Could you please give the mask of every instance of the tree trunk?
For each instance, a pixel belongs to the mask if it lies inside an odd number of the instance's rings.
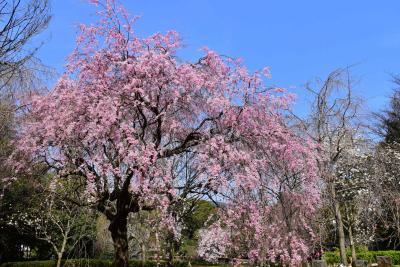
[[[156,245],[157,249],[156,254],[156,259],[157,267],[161,266],[160,265],[160,248],[159,235],[157,230],[156,233]]]
[[[348,230],[350,245],[351,247],[352,261],[354,267],[354,264],[357,258],[356,259],[356,254],[354,241],[352,231],[352,226],[350,223]]]
[[[169,233],[167,237],[167,247],[166,251],[167,255],[167,267],[173,267],[174,263],[174,235],[171,233]]]
[[[63,255],[65,251],[66,246],[68,238],[68,233],[69,235],[70,228],[68,228],[63,236],[63,241],[61,247],[59,251],[56,250],[57,254],[57,263],[56,267],[61,267],[62,259]]]
[[[109,228],[113,241],[115,255],[114,260],[113,267],[129,267],[129,256],[127,232],[127,218],[128,214],[122,213],[124,214],[117,214],[114,219],[110,224]]]
[[[173,267],[174,265],[174,259],[173,252],[169,249],[168,248],[167,255],[167,267]]]
[[[57,263],[56,267],[61,267],[62,259],[62,253],[57,253]]]
[[[142,256],[141,254],[142,258],[141,256],[142,260],[142,265],[143,267],[145,266],[146,258],[146,248],[144,243],[142,243],[141,246]]]
[[[343,222],[339,203],[336,198],[336,193],[333,181],[330,186],[332,188],[330,188],[332,200],[334,202],[334,206],[336,222],[337,230],[338,228],[339,246],[340,251],[341,263],[345,266],[347,266],[347,261],[345,247],[345,238]]]
[[[260,261],[258,266],[263,267],[265,266],[265,257],[266,259],[265,246],[266,248],[265,243],[262,247],[261,245],[261,250],[260,254],[261,258],[260,256]]]

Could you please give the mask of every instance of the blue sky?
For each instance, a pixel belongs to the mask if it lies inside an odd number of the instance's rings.
[[[300,1],[290,0],[191,0],[120,0],[132,14],[142,16],[136,26],[137,33],[142,36],[174,29],[180,33],[186,46],[181,55],[186,59],[196,59],[200,54],[199,49],[205,45],[221,54],[244,58],[244,64],[252,71],[269,65],[273,78],[269,82],[274,85],[287,88],[298,95],[299,100],[296,109],[305,110],[303,85],[317,77],[323,77],[336,68],[354,64],[353,73],[360,80],[355,90],[365,99],[370,110],[378,110],[384,107],[394,86],[390,81],[392,73],[400,73],[400,0],[377,1],[367,0],[337,0],[333,1],[309,0]],[[72,51],[77,30],[76,25],[81,22],[89,22],[95,19],[95,8],[83,0],[52,0],[53,19],[48,29],[40,37],[46,41],[38,56],[48,65],[53,67],[61,73],[67,56]]]

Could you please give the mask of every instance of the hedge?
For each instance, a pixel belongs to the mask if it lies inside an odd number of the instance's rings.
[[[88,266],[93,267],[112,267],[112,260],[88,259],[73,259],[69,260],[64,260],[62,266],[65,267],[84,267]],[[16,262],[12,262],[4,263],[0,265],[2,267],[56,267],[56,260],[45,260],[43,261],[34,261]],[[157,261],[146,261],[144,265],[142,265],[142,261],[138,260],[129,260],[129,267],[157,267]],[[201,266],[215,266],[217,265],[208,264],[204,262],[191,262],[192,267]],[[189,262],[184,262],[180,261],[174,263],[174,267],[187,267]],[[160,267],[166,267],[166,261],[160,261]]]
[[[390,256],[392,259],[393,264],[397,265],[400,264],[400,251],[391,250],[387,250],[385,251],[361,251],[356,254],[358,259],[368,260],[370,263],[377,262],[376,256]],[[327,261],[328,264],[332,264],[339,263],[340,261],[340,256],[338,251],[333,251],[335,252],[325,252],[323,256],[323,259]],[[351,257],[351,254],[348,250],[346,253],[348,257]]]

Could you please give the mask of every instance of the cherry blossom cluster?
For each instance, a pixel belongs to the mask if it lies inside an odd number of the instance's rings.
[[[202,245],[206,247],[200,254],[214,253],[219,257],[229,250],[221,247],[230,245],[230,251],[239,250],[239,246],[246,246],[246,257],[256,260],[265,258],[288,262],[299,262],[307,253],[311,230],[307,228],[306,214],[311,215],[319,198],[317,187],[318,177],[315,148],[311,142],[298,136],[286,123],[284,113],[293,100],[293,95],[280,88],[271,88],[265,84],[265,75],[269,76],[269,69],[251,73],[237,60],[221,56],[205,47],[203,57],[196,62],[183,61],[177,57],[177,52],[182,46],[179,35],[173,31],[163,34],[159,33],[140,39],[133,30],[135,19],[130,19],[128,13],[111,0],[91,2],[104,7],[99,13],[100,19],[97,24],[80,26],[81,33],[77,39],[77,47],[69,59],[66,72],[49,93],[32,98],[31,112],[25,121],[16,144],[18,149],[10,160],[16,170],[26,170],[34,162],[48,164],[55,173],[54,179],[77,176],[85,177],[88,196],[110,218],[117,218],[110,213],[125,214],[143,209],[158,209],[165,212],[177,197],[176,178],[172,166],[187,152],[193,157],[191,168],[196,168],[197,187],[192,192],[212,192],[223,196],[227,208],[221,214],[222,223],[202,233]],[[123,203],[128,195],[130,200],[114,211],[109,202]],[[175,223],[171,216],[165,216],[167,224]],[[244,225],[239,230],[237,221]]]

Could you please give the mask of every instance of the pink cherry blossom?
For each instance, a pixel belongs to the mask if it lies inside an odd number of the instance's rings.
[[[318,198],[316,185],[318,178],[315,150],[312,143],[298,136],[286,124],[284,112],[294,98],[281,90],[270,91],[270,86],[263,83],[259,73],[250,73],[239,61],[220,56],[212,50],[204,49],[204,56],[195,63],[178,59],[176,52],[182,47],[179,35],[174,30],[164,34],[159,33],[140,39],[133,30],[135,19],[129,19],[127,12],[111,0],[93,2],[105,8],[98,12],[99,22],[93,25],[82,25],[76,48],[68,59],[66,72],[49,93],[32,99],[31,112],[24,122],[16,145],[17,149],[10,159],[17,171],[26,168],[33,162],[48,164],[55,174],[54,179],[82,176],[86,179],[87,192],[95,207],[110,220],[110,230],[117,248],[123,250],[116,259],[120,266],[127,266],[127,248],[126,235],[126,217],[131,212],[157,209],[163,214],[166,226],[178,231],[179,227],[173,225],[176,220],[169,212],[169,206],[179,198],[178,190],[188,181],[177,172],[183,160],[190,157],[190,168],[197,173],[193,192],[226,196],[226,211],[221,212],[222,224],[210,230],[211,234],[203,232],[202,241],[205,246],[229,238],[224,244],[228,247],[206,248],[200,254],[205,256],[209,250],[219,257],[244,242],[249,247],[245,255],[255,260],[263,258],[276,259],[286,262],[297,262],[308,253],[308,231],[303,215],[312,213]],[[293,228],[289,229],[284,221],[288,206],[294,211]],[[243,229],[235,229],[235,222],[244,219]],[[235,231],[233,237],[225,232],[229,227]],[[244,230],[248,230],[243,240],[239,241]],[[260,249],[269,249],[265,253]]]

